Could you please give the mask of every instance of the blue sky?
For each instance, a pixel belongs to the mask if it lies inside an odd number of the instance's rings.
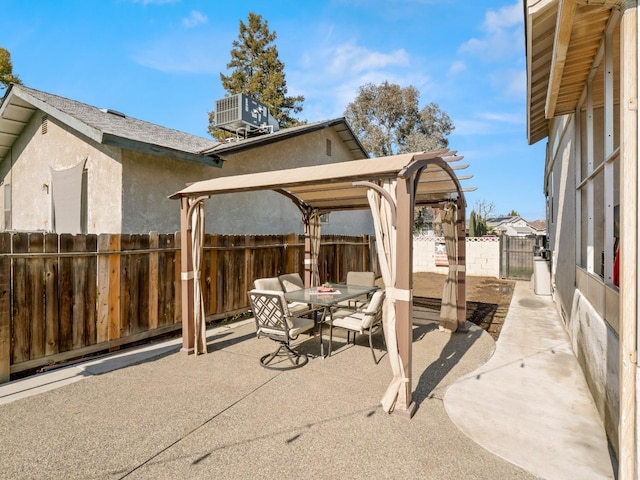
[[[433,101],[451,117],[456,128],[450,137],[450,147],[460,153],[473,179],[463,182],[478,189],[466,195],[469,211],[480,201],[495,204],[494,214],[505,214],[514,209],[527,220],[544,219],[543,173],[545,141],[529,146],[526,139],[526,74],[522,0],[272,0],[268,1],[166,0],[3,0],[0,21],[0,45],[10,51],[15,72],[25,85],[103,108],[112,108],[145,121],[206,137],[209,111],[214,109],[215,100],[224,96],[219,75],[226,70],[233,42],[238,36],[240,19],[246,23],[249,12],[259,13],[277,35],[275,43],[284,66],[289,95],[305,95],[304,110],[298,117],[311,122],[341,117],[360,86],[369,82],[378,84],[386,80],[404,86],[413,85],[421,92],[421,107]]]

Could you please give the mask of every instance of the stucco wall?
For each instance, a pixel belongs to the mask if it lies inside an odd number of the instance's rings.
[[[122,233],[146,233],[153,231],[168,233],[180,231],[180,201],[172,200],[167,197],[183,188],[186,183],[212,178],[222,170],[217,167],[198,164],[193,162],[179,161],[128,150],[122,150],[123,175],[122,190],[123,208]]]
[[[466,274],[470,276],[483,276],[500,278],[500,245],[499,238],[483,237],[479,238],[467,238],[466,245]],[[443,239],[437,239],[433,237],[425,237],[415,236],[413,242],[413,272],[430,272],[446,274],[448,271],[448,266],[436,266],[435,257],[435,246],[437,241],[443,241]]]
[[[584,263],[584,256],[576,262],[576,243],[581,241],[585,234],[582,216],[576,220],[576,184],[575,179],[579,150],[575,145],[576,123],[573,114],[551,120],[545,174],[545,185],[548,197],[548,223],[549,247],[552,257],[552,280],[553,298],[564,321],[575,353],[581,366],[593,397],[603,421],[609,439],[617,452],[617,430],[619,411],[619,388],[618,371],[619,337],[605,317],[606,308],[607,288],[599,278],[580,270],[580,280],[576,274],[576,263]],[[610,320],[617,325],[617,312],[612,312]],[[612,298],[609,303],[616,301]]]
[[[87,209],[87,233],[117,232],[121,223],[121,203],[122,199],[120,183],[122,172],[119,150],[103,146],[72,133],[64,126],[49,117],[44,130],[42,123],[43,113],[38,111],[32,117],[20,138],[16,141],[9,156],[3,163],[0,174],[4,185],[11,184],[11,194],[12,218],[11,225],[2,225],[6,229],[51,231],[51,169],[60,170],[75,166],[86,158],[88,204]],[[3,211],[4,209],[4,195],[0,195]]]
[[[300,212],[287,197],[269,191],[262,191],[243,194],[234,194],[214,196],[206,202],[205,209],[207,216],[207,232],[221,234],[248,234],[303,233],[303,226]],[[339,162],[355,160],[353,154],[346,149],[345,145],[333,129],[328,128],[305,135],[301,137],[296,137],[262,147],[258,151],[254,150],[227,156],[222,168],[214,176],[225,176],[326,164],[328,169],[339,169],[340,165],[330,165]],[[332,212],[329,216],[329,222],[321,227],[324,234],[373,234],[373,221],[369,210],[355,212]],[[327,155],[327,140],[331,141],[331,155]]]

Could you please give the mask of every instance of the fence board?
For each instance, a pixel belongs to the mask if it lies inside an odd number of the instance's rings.
[[[59,352],[60,345],[59,338],[60,313],[59,310],[59,260],[57,256],[53,256],[47,255],[44,260],[44,280],[45,284],[44,289],[46,346],[45,349],[45,356],[53,355]],[[46,234],[44,241],[46,254],[54,254],[58,253],[58,235],[54,234]]]
[[[117,254],[110,254],[108,262],[109,274],[108,299],[108,310],[109,314],[108,327],[108,340],[111,341],[122,338],[121,292],[121,255]],[[121,251],[121,234],[110,235],[108,248],[110,252]],[[113,347],[109,350],[114,350],[119,347]]]
[[[157,328],[159,324],[158,311],[159,283],[159,254],[153,251],[158,249],[160,245],[160,238],[158,232],[151,232],[149,236],[149,247],[152,251],[149,255],[148,266],[148,323],[148,328],[149,330]]]
[[[11,338],[12,336],[11,327],[11,258],[7,255],[11,250],[11,234],[3,231],[0,235],[0,383],[9,381],[10,377],[11,355]]]
[[[72,257],[67,257],[61,256],[59,262],[59,335],[60,353],[73,349],[73,313],[74,273],[73,271],[74,265]],[[66,253],[73,252],[73,236],[68,234],[61,234],[59,237],[59,243],[60,253]]]
[[[12,363],[19,363],[30,359],[30,338],[29,293],[27,266],[28,258],[14,258],[13,263],[13,332]],[[28,234],[20,232],[12,234],[12,249],[13,253],[28,253]]]
[[[159,253],[158,258],[158,323],[159,326],[169,325],[174,323],[175,309],[175,300],[177,293],[174,287],[175,267],[175,259],[178,253],[172,250],[175,245],[175,240],[174,235],[161,234],[159,237],[159,243],[160,247],[168,249],[168,251]]]
[[[29,359],[38,358],[44,356],[46,348],[45,327],[44,302],[44,258],[40,257],[30,258],[27,264],[27,276],[26,285],[28,289],[28,303],[30,311],[30,348]],[[39,253],[44,253],[44,233],[29,233],[28,241],[29,245],[28,250],[30,254]]]

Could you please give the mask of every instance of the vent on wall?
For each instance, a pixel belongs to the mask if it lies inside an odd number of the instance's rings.
[[[41,134],[44,135],[47,133],[48,129],[48,117],[47,115],[43,115],[41,122]]]

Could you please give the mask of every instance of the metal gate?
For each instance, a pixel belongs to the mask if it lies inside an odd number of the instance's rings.
[[[502,235],[500,238],[500,274],[501,278],[529,280],[533,274],[534,252],[536,248],[536,237],[518,237]]]

